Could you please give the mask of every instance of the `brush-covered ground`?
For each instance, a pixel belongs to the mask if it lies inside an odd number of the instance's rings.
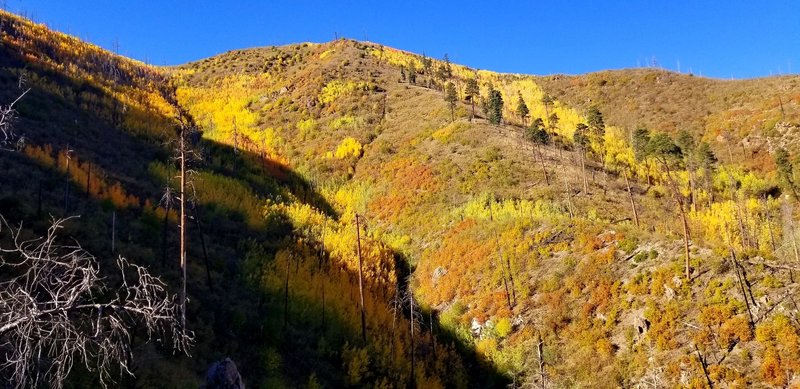
[[[800,383],[800,339],[795,272],[800,264],[794,227],[796,133],[800,119],[800,79],[794,76],[729,82],[650,69],[539,77],[478,71],[369,43],[346,40],[234,51],[177,67],[158,68],[123,58],[4,12],[0,16],[0,103],[7,104],[26,88],[32,89],[18,104],[17,130],[26,136],[26,147],[0,153],[0,214],[39,234],[52,216],[81,214],[65,231],[102,259],[121,254],[161,275],[171,285],[178,286],[176,212],[161,201],[165,186],[176,186],[171,148],[177,108],[186,109],[203,132],[192,178],[199,210],[189,236],[189,324],[197,339],[190,356],[170,354],[161,345],[134,338],[136,377],[120,381],[126,386],[198,386],[209,363],[230,355],[251,387],[417,386],[422,387],[628,387],[785,386]],[[359,249],[363,260],[365,330],[362,334],[359,292]],[[503,97],[502,122],[492,123],[491,90]],[[75,386],[95,386],[91,373],[75,371]],[[111,214],[116,214],[116,252],[110,252]],[[457,101],[450,107],[443,92],[452,81]],[[470,79],[476,80],[480,95],[468,100]],[[788,150],[789,160],[773,162],[782,149]],[[520,99],[527,107],[527,116],[517,110]]]

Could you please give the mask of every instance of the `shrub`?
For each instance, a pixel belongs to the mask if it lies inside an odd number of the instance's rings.
[[[347,137],[338,145],[334,155],[338,159],[344,159],[349,157],[360,158],[363,151],[363,147],[360,142],[355,139],[351,137]]]

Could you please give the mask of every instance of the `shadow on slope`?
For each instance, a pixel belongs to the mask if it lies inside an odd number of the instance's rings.
[[[305,237],[287,220],[249,226],[241,209],[224,201],[203,203],[200,199],[205,249],[197,229],[190,230],[189,253],[189,320],[195,329],[198,343],[191,358],[170,355],[158,345],[143,343],[141,330],[134,339],[137,378],[124,382],[129,387],[197,382],[210,362],[229,355],[241,363],[243,375],[250,383],[300,382],[312,375],[329,384],[356,384],[346,377],[365,350],[381,350],[394,359],[368,365],[366,379],[380,377],[381,370],[396,366],[400,378],[407,369],[402,345],[385,346],[376,342],[360,343],[359,329],[348,312],[329,312],[322,327],[322,300],[293,298],[290,312],[305,312],[281,321],[282,306],[280,290],[268,285],[259,287],[263,293],[257,294],[242,281],[248,277],[243,268],[248,241],[263,246],[263,265],[273,262],[280,249],[297,246],[297,241]],[[0,212],[15,222],[24,220],[34,234],[47,227],[50,215],[81,214],[81,218],[70,223],[64,234],[75,238],[99,258],[110,258],[119,253],[157,270],[170,285],[179,285],[177,265],[159,265],[158,254],[165,248],[160,237],[167,231],[166,249],[170,258],[178,257],[174,224],[168,220],[166,231],[155,209],[144,205],[123,209],[87,195],[79,185],[57,170],[40,166],[21,153],[1,152],[0,157]],[[170,153],[160,138],[136,136],[124,130],[114,118],[123,104],[99,89],[85,90],[80,82],[57,73],[33,69],[54,84],[78,97],[83,91],[109,100],[111,107],[90,107],[34,82],[31,93],[19,106],[19,128],[32,142],[73,148],[82,158],[96,164],[141,200],[157,203],[164,183],[145,168],[155,162],[168,166]],[[335,220],[334,208],[306,181],[292,170],[250,153],[236,153],[227,145],[203,141],[210,157],[199,169],[245,187],[258,199],[288,199],[309,205]],[[448,383],[457,369],[470,386],[493,386],[506,380],[467,346],[458,344],[455,337],[435,325],[439,342],[421,340],[415,355],[421,364],[436,365],[436,344],[453,344],[456,351],[438,371]],[[391,288],[367,281],[367,289],[376,297],[370,309],[373,316],[400,320],[409,313],[393,317],[390,312]],[[341,299],[341,306],[355,306],[352,295],[357,277],[352,271],[328,265],[324,278],[333,274],[331,288],[350,292],[351,299]],[[13,92],[16,71],[27,64],[7,57],[0,63],[1,100],[6,101]],[[73,377],[77,386],[96,384],[88,373],[78,371]],[[400,281],[409,275],[405,259],[394,253]],[[208,255],[213,289],[206,283],[202,258]],[[67,187],[72,205],[64,211],[62,191]],[[367,330],[372,334],[384,334],[388,329],[375,325]],[[393,287],[402,293],[408,287],[402,281]],[[156,117],[154,123],[170,123],[170,118]],[[298,246],[311,249],[315,243],[311,240]],[[400,329],[391,339],[403,339]],[[115,250],[111,249],[112,224]],[[312,254],[306,258],[320,260]],[[323,258],[331,254],[320,252]]]

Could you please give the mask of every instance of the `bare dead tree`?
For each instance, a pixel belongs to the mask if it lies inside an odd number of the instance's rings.
[[[540,384],[542,388],[547,388],[547,376],[545,371],[544,350],[544,341],[542,337],[541,332],[537,331],[537,338],[536,342],[537,358],[539,372]]]
[[[357,234],[357,252],[359,263],[359,284],[360,306],[361,321],[362,333],[362,340],[366,343],[366,317],[364,297],[363,284],[363,261],[361,248],[360,229],[360,221],[359,223],[360,216],[356,213],[355,219]]]
[[[187,221],[188,189],[194,185],[191,179],[195,172],[189,166],[191,161],[200,159],[199,150],[193,146],[199,142],[200,133],[197,128],[191,115],[181,107],[176,105],[178,113],[177,122],[178,120],[177,137],[174,152],[174,159],[179,163],[179,183],[178,196],[180,212],[179,216],[180,242],[180,264],[182,284],[180,295],[181,317],[181,324],[186,331],[186,308],[187,296],[186,292],[187,276],[187,232],[188,228]]]
[[[65,169],[66,173],[64,187],[64,206],[63,211],[66,216],[69,208],[69,198],[70,176],[70,164],[72,156],[74,150],[70,148],[68,143],[66,149],[64,152],[66,160],[66,164]]]
[[[174,191],[168,184],[164,190],[164,192],[160,200],[160,206],[164,208],[165,212],[163,221],[162,236],[162,257],[161,262],[162,268],[166,263],[167,251],[168,241],[167,243],[168,233],[168,219],[169,213],[172,209],[176,200],[175,198]]]
[[[639,218],[634,198],[632,194],[631,188],[628,177],[627,170],[629,168],[622,168],[622,171],[626,186],[630,204],[635,224],[637,228],[641,226],[640,225]]]
[[[416,369],[416,334],[420,333],[422,320],[424,320],[420,311],[419,306],[413,295],[413,292],[409,287],[406,291],[403,297],[403,303],[407,304],[409,311],[410,345],[411,373],[409,387],[416,387],[415,371]]]
[[[12,150],[13,148],[20,149],[22,144],[24,144],[24,137],[19,136],[14,129],[14,123],[17,118],[17,113],[14,107],[30,90],[30,88],[20,94],[14,101],[7,105],[3,106],[0,105],[0,136],[3,136],[0,140],[0,149]],[[21,77],[20,82],[20,88],[24,84]]]
[[[27,240],[22,237],[21,227],[13,227],[0,215],[0,236],[11,245],[7,248],[0,247],[0,273],[5,275],[0,282],[0,376],[16,388],[48,386],[60,388],[74,366],[78,364],[98,374],[101,385],[105,386],[112,382],[112,373],[131,374],[130,328],[136,323],[147,332],[148,341],[172,339],[172,350],[186,352],[192,341],[192,334],[183,331],[178,320],[175,296],[168,292],[165,284],[142,267],[131,263],[121,256],[116,261],[117,285],[111,285],[109,278],[101,277],[98,260],[76,242],[64,245],[58,241],[58,232],[68,219],[55,219],[44,236]]]

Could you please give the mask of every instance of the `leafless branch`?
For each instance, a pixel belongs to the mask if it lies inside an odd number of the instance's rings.
[[[0,106],[0,136],[3,136],[0,140],[0,148],[9,148],[16,144],[21,140],[24,145],[24,137],[18,137],[15,132],[13,124],[17,118],[17,113],[14,107],[30,90],[30,88],[23,92],[12,102],[6,106]]]
[[[164,283],[144,268],[119,257],[116,262],[119,279],[116,287],[100,274],[98,261],[77,243],[63,244],[57,242],[57,233],[68,219],[54,219],[45,236],[28,240],[21,238],[21,226],[14,228],[0,215],[0,237],[12,243],[8,249],[0,246],[0,324],[0,376],[16,388],[46,386],[60,388],[75,364],[83,364],[88,370],[96,372],[103,387],[112,382],[112,372],[129,373],[130,359],[131,324],[138,323],[145,329],[149,340],[164,342],[171,338],[173,350],[186,352],[192,341],[192,334],[183,331],[177,318],[178,311],[174,295],[168,292]]]

